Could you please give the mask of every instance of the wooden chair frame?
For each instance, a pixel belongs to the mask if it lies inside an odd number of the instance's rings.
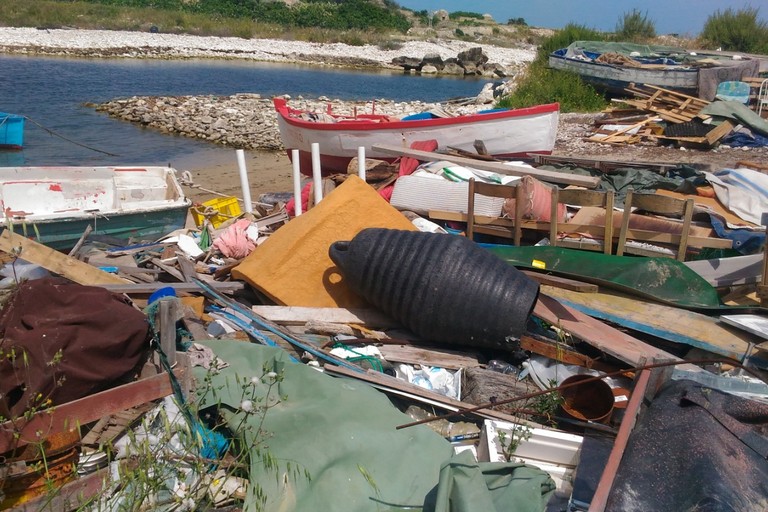
[[[684,262],[688,246],[688,241],[694,206],[694,200],[690,198],[685,200],[654,194],[636,194],[630,189],[626,195],[624,210],[617,248],[617,255],[622,255],[627,252],[649,255],[647,251],[627,250],[626,246],[627,238],[632,239],[629,224],[632,206],[651,213],[682,218],[682,230],[680,235],[674,235],[673,239],[677,245],[676,259]],[[653,256],[663,256],[665,255],[653,253]]]
[[[468,239],[473,240],[475,232],[483,232],[489,234],[497,234],[501,231],[511,232],[514,244],[519,247],[522,235],[522,210],[523,204],[521,195],[522,189],[515,185],[505,185],[479,182],[471,177],[468,183],[467,224],[466,234]],[[484,226],[478,230],[478,223],[474,212],[475,208],[475,194],[491,197],[507,199],[516,199],[515,204],[515,220],[506,219],[502,226],[496,223],[492,226]]]
[[[593,250],[601,250],[606,254],[612,254],[614,232],[613,221],[614,191],[599,191],[583,189],[568,189],[560,190],[556,187],[553,187],[551,199],[550,242],[552,246],[572,247]],[[576,233],[585,231],[584,226],[576,225],[570,225],[566,223],[558,223],[558,217],[557,213],[559,204],[567,204],[588,207],[592,206],[605,208],[605,222],[603,230],[603,242],[592,247],[573,242],[558,240],[558,233]]]

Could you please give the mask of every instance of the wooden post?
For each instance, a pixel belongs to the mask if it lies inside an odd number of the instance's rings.
[[[167,357],[170,366],[173,367],[176,363],[176,339],[177,333],[176,328],[178,301],[174,299],[172,300],[160,300],[159,308],[160,320],[159,324],[160,330],[160,347]]]

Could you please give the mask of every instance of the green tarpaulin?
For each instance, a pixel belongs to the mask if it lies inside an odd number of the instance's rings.
[[[210,391],[201,397],[201,406],[221,404],[220,411],[229,427],[241,433],[246,446],[256,446],[276,459],[278,470],[265,467],[255,448],[251,450],[249,478],[261,486],[267,498],[263,511],[372,511],[423,510],[445,512],[542,511],[555,486],[548,474],[536,468],[514,464],[475,463],[462,457],[455,458],[450,444],[426,425],[399,429],[395,427],[414,421],[395,408],[386,396],[365,383],[351,379],[330,377],[306,365],[291,362],[285,352],[279,349],[235,341],[211,341],[204,344],[230,365],[215,375],[198,368],[194,371],[200,383],[210,378]],[[266,371],[273,371],[282,376],[269,401],[263,402],[269,386],[258,379]],[[271,403],[262,425],[259,415],[243,413],[244,394],[254,405]],[[252,486],[244,507],[247,511],[258,510]],[[289,464],[302,472],[296,475],[287,469]]]
[[[547,246],[528,246],[484,245],[485,248],[515,267],[546,270],[556,274],[594,283],[642,297],[677,306],[695,309],[720,307],[720,301],[716,290],[704,279],[681,262],[669,258],[635,257],[608,255],[602,253]]]

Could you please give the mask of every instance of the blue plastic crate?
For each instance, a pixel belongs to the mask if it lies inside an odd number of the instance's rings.
[[[20,148],[23,146],[24,124],[25,118],[22,116],[0,112],[0,147],[11,148]]]

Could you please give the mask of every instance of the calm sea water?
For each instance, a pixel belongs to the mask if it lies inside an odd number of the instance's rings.
[[[163,165],[189,159],[190,154],[211,150],[211,144],[182,137],[163,134],[111,118],[84,105],[130,96],[156,96],[257,93],[267,96],[283,94],[366,100],[385,98],[401,101],[419,100],[432,102],[477,95],[488,80],[412,76],[388,71],[365,72],[319,69],[303,66],[233,61],[189,60],[178,61],[77,59],[34,57],[0,56],[0,111],[27,116],[23,151],[0,151],[0,166],[47,165]]]

